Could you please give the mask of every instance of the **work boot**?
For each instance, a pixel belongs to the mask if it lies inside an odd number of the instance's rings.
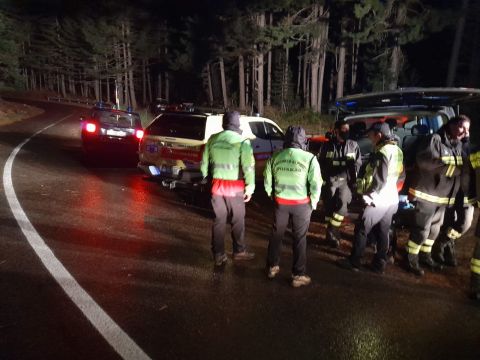
[[[457,258],[456,260],[455,242],[454,240],[450,240],[446,245],[444,249],[444,260],[443,264],[448,266],[455,267],[458,265]]]
[[[328,245],[333,248],[338,248],[340,244],[340,234],[339,229],[334,227],[330,224],[327,228],[326,240]]]
[[[255,255],[254,253],[245,251],[241,251],[243,252],[234,253],[233,255],[233,259],[239,261],[250,260],[254,259]]]
[[[360,270],[360,266],[356,264],[355,264],[348,258],[342,258],[338,260],[337,259],[336,263],[338,266],[346,270],[349,270],[355,272],[359,272]]]
[[[228,260],[228,258],[226,254],[215,254],[214,258],[215,264],[215,266],[221,266],[225,264]]]
[[[435,261],[441,264],[445,264],[445,249],[449,240],[446,236],[442,236],[438,239],[437,240],[432,247],[432,251],[431,254],[434,260]]]
[[[416,254],[407,254],[407,264],[408,270],[417,276],[422,276],[424,275],[424,271],[419,265],[419,256]]]
[[[309,276],[305,275],[292,275],[292,286],[296,288],[299,287],[308,285],[311,283],[311,279]]]
[[[268,278],[272,279],[276,277],[276,276],[279,272],[280,271],[280,267],[277,265],[268,268],[268,275],[267,273]]]
[[[441,270],[443,269],[443,266],[432,259],[431,253],[421,252],[420,253],[419,260],[421,264],[427,267],[432,271]]]
[[[387,261],[383,260],[374,260],[371,264],[369,268],[370,268],[370,270],[378,274],[383,275],[385,272]]]

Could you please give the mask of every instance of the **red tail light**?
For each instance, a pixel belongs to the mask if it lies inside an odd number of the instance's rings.
[[[144,135],[144,131],[142,130],[136,130],[135,134],[136,138],[140,140],[142,139]]]
[[[85,130],[89,133],[95,133],[97,129],[97,125],[94,123],[87,123],[85,127]]]

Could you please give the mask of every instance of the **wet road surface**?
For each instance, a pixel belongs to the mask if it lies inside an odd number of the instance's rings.
[[[0,160],[3,165],[14,148],[38,130],[66,116],[71,116],[33,138],[19,152],[13,165],[13,185],[19,201],[32,224],[58,259],[95,301],[148,356],[157,359],[480,359],[480,306],[467,298],[463,290],[434,281],[439,275],[418,279],[404,273],[395,264],[384,277],[367,272],[352,273],[338,268],[333,262],[337,255],[349,251],[329,252],[321,244],[323,226],[316,221],[312,223],[308,253],[308,271],[313,281],[310,287],[294,289],[289,285],[291,259],[290,242],[286,240],[279,277],[272,281],[267,279],[264,271],[266,250],[271,224],[271,206],[258,191],[253,202],[248,204],[246,236],[248,243],[257,256],[254,261],[242,263],[229,262],[223,269],[214,269],[210,253],[210,231],[212,213],[203,199],[192,201],[192,194],[163,189],[159,184],[149,181],[136,169],[132,160],[105,157],[94,163],[84,162],[80,149],[78,117],[85,111],[73,107],[47,104],[45,113],[35,118],[0,128]],[[2,183],[0,253],[0,359],[118,359],[118,355],[53,279],[25,239],[6,201]],[[468,271],[464,270],[455,281],[468,282]]]

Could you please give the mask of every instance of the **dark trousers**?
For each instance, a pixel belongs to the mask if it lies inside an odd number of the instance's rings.
[[[293,261],[292,271],[293,275],[304,275],[306,272],[306,235],[309,227],[312,208],[310,204],[290,205],[284,205],[276,204],[275,209],[275,215],[272,236],[269,242],[268,249],[267,265],[270,267],[279,265],[282,241],[291,216],[292,221],[293,243],[292,241]]]
[[[424,246],[431,247],[439,235],[441,227],[443,223],[446,206],[442,205],[438,205],[423,201],[418,201],[415,208],[414,221],[410,236],[412,241],[418,245],[423,245],[428,240],[430,241]],[[428,249],[420,249],[425,252],[429,252]]]
[[[351,202],[352,198],[352,194],[350,189],[346,180],[337,180],[326,183],[325,189],[325,193],[324,198],[325,204],[326,218],[334,219],[334,214],[338,214],[342,217],[346,216],[348,212],[347,206]]]
[[[212,229],[212,251],[214,255],[221,255],[225,253],[224,239],[226,230],[226,226],[229,218],[231,218],[231,234],[233,241],[233,253],[237,253],[245,251],[246,246],[244,240],[245,224],[244,220],[245,216],[245,203],[244,203],[243,194],[233,197],[227,197],[216,195],[212,195],[211,203],[215,214],[214,223]]]
[[[445,212],[443,224],[441,228],[442,233],[448,233],[449,228],[453,229],[460,235],[466,233],[471,226],[473,220],[474,210],[473,205],[463,204],[455,204],[455,206],[446,209]]]
[[[391,225],[393,215],[398,211],[398,204],[394,204],[386,207],[367,206],[356,224],[354,232],[354,239],[352,251],[350,256],[350,260],[355,266],[359,267],[361,264],[361,259],[364,253],[367,242],[367,238],[371,232],[377,242],[377,251],[374,258],[374,265],[384,266],[387,261],[387,254],[389,246],[389,232]]]

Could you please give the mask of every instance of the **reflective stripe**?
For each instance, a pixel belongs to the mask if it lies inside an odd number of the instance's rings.
[[[480,266],[478,266],[474,264],[473,263],[472,261],[471,266],[471,272],[476,273],[474,274],[479,274],[480,276]]]
[[[455,167],[456,169],[455,165],[449,165],[448,170],[447,168],[446,176],[448,177],[452,177],[454,175]]]
[[[340,214],[336,213],[333,213],[333,217],[335,220],[342,221],[344,220],[344,216]]]
[[[423,245],[422,247],[421,245],[420,251],[426,253],[431,253],[432,247],[433,246],[429,246]]]
[[[356,154],[354,153],[347,153],[346,156],[348,159],[355,159]]]
[[[439,204],[452,205],[456,202],[454,198],[443,198],[432,195],[427,194],[417,190],[410,188],[408,193],[420,199]]]
[[[336,221],[335,219],[331,219],[330,222],[331,225],[335,227],[340,227],[341,225],[341,221]]]
[[[442,156],[441,159],[444,164],[451,165],[463,165],[463,160],[461,156]]]
[[[427,239],[426,241],[425,239],[424,245],[429,246],[433,246],[433,245],[435,241],[436,240]]]
[[[255,167],[253,166],[249,166],[247,167],[242,171],[247,172],[254,171]]]
[[[476,266],[480,266],[480,259],[478,259],[472,258],[471,260],[471,264]]]
[[[330,151],[326,153],[326,158],[333,158],[334,154],[334,152],[332,151]]]
[[[476,203],[477,202],[477,198],[472,198],[464,197],[464,204],[472,205]]]
[[[213,167],[215,168],[213,169],[233,170],[238,168],[238,165],[228,164],[222,164],[214,163]]]
[[[419,254],[419,253],[421,246],[410,240],[409,240],[407,244],[407,249],[406,247],[407,253],[416,255]]]
[[[461,233],[460,233],[454,229],[450,227],[447,231],[447,235],[449,238],[454,240],[459,238],[461,237]]]
[[[344,161],[332,161],[332,165],[335,166],[345,166],[346,164],[346,162]]]
[[[479,168],[480,166],[480,151],[472,154],[470,154],[470,161],[472,165],[473,169]]]
[[[275,184],[275,188],[280,191],[283,190],[303,190],[304,186],[300,185],[295,185],[279,184]]]

